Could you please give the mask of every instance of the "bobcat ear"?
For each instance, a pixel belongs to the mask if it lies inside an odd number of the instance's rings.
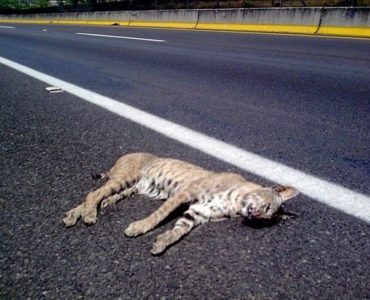
[[[296,189],[292,187],[279,185],[277,185],[272,187],[272,189],[278,193],[279,193],[283,200],[283,202],[284,202],[298,195],[299,193],[300,192]]]

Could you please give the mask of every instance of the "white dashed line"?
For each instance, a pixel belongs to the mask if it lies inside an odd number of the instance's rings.
[[[15,27],[11,26],[0,26],[0,28],[11,29],[15,29]]]
[[[143,111],[118,101],[56,78],[32,69],[1,57],[0,62],[5,65],[53,86],[57,86],[70,93],[88,102],[92,103],[123,117],[136,123],[160,133],[172,139],[199,150],[212,156],[252,173],[278,183],[291,185],[297,188],[306,195],[320,202],[370,223],[370,197],[335,184],[257,155],[185,127]]]
[[[105,35],[101,34],[83,33],[75,33],[78,35],[90,36],[99,37],[113,38],[120,39],[137,40],[143,41],[156,42],[166,42],[165,40],[153,39],[143,38],[133,37],[123,36]]]

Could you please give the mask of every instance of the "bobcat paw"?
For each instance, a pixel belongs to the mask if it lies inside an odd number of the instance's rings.
[[[65,218],[63,218],[63,221],[66,227],[70,227],[75,225],[78,219],[78,217],[73,214],[71,214],[67,213]]]
[[[83,220],[85,224],[89,225],[91,224],[95,224],[97,220],[97,212],[96,210],[91,212],[85,213],[84,218],[84,220]]]
[[[162,253],[166,248],[166,244],[160,241],[159,242],[155,241],[153,245],[151,251],[150,251],[152,255],[157,255]]]
[[[109,200],[110,199],[104,199],[101,203],[101,208],[104,208],[111,204]]]
[[[66,213],[66,217],[63,220],[64,223],[66,227],[74,226],[83,213],[83,205],[81,205],[71,210]]]
[[[101,208],[104,208],[108,206],[113,205],[119,201],[127,196],[127,194],[123,193],[119,193],[110,196],[104,199],[101,203]]]
[[[142,221],[137,221],[132,223],[128,226],[124,232],[126,236],[130,237],[134,237],[142,234],[147,232],[150,229],[146,227],[146,222]]]
[[[170,241],[172,234],[172,232],[171,231],[167,231],[157,236],[157,237],[154,243],[153,244],[151,251],[151,254],[156,255],[157,255],[163,252],[171,242]]]

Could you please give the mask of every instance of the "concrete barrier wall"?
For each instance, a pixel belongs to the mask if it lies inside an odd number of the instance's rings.
[[[329,8],[325,9],[322,16],[322,21],[319,29],[316,34],[323,35],[339,35],[359,37],[366,37],[370,38],[370,7],[365,7],[363,8],[340,8],[342,9]]]
[[[269,9],[250,9],[228,10],[228,9],[213,11],[215,10],[200,10],[199,13],[197,28],[200,29],[216,29],[220,27],[225,30],[265,32],[296,33],[309,34],[313,34],[317,31],[322,9],[318,8],[307,8],[303,9],[297,8],[271,8]]]
[[[69,24],[84,25],[88,24],[93,25],[111,25],[115,24],[128,26],[129,22],[131,13],[130,11],[111,11],[113,12],[108,11],[106,12],[102,12],[60,13],[54,13],[22,15],[0,15],[0,22],[4,22],[13,21],[19,23],[30,23],[43,24],[47,23],[60,24]]]
[[[197,23],[198,15],[198,10],[154,10],[150,11],[131,11],[130,26],[152,26],[159,27],[182,28],[195,28]]]
[[[227,9],[219,10],[199,10],[199,23],[226,23],[233,24],[237,23],[252,24],[268,24],[313,25],[317,25],[320,18],[320,8],[309,8],[305,9],[293,8],[273,8],[269,9],[247,9],[231,10]]]
[[[10,22],[44,23],[67,24],[122,25],[145,27],[189,28],[211,30],[222,30],[289,33],[335,35],[370,37],[370,7],[362,8],[278,8],[256,9],[231,9],[209,10],[171,10],[131,11],[81,13],[46,14],[24,15],[0,15],[0,22]]]
[[[131,21],[144,21],[165,22],[183,22],[196,23],[198,16],[198,10],[158,10],[150,11],[131,11]]]
[[[124,21],[129,21],[131,13],[130,11],[104,11],[106,12],[101,12],[87,13],[86,16],[88,20],[105,20]]]
[[[329,8],[325,9],[325,12],[321,26],[340,26],[363,27],[370,27],[370,6],[365,8],[340,8],[342,9]]]

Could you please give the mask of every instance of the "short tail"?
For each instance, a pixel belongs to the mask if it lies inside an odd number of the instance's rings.
[[[92,173],[91,175],[92,179],[97,180],[103,179],[107,177],[108,176],[104,173],[94,174]]]

